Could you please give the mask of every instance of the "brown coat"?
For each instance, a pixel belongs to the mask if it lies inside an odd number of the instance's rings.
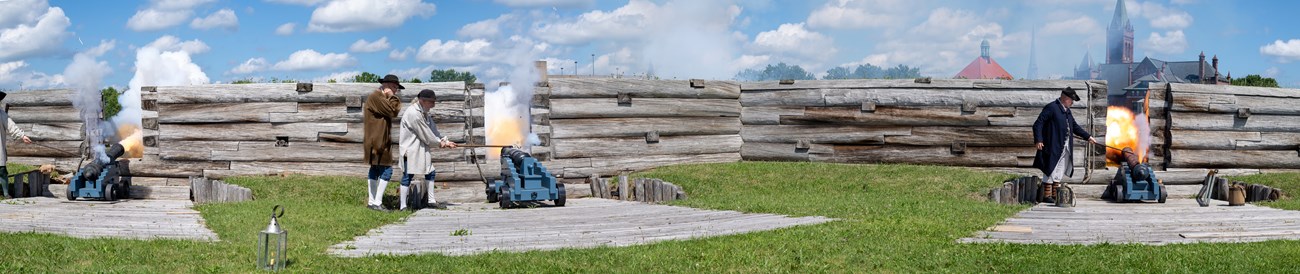
[[[394,95],[385,95],[379,89],[369,94],[364,104],[363,135],[364,161],[370,165],[377,165],[390,166],[394,164],[392,149],[392,129],[393,120],[397,118],[400,112],[400,102],[398,97]]]

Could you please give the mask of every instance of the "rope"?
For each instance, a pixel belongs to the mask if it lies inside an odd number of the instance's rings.
[[[1092,171],[1091,164],[1094,158],[1093,145],[1085,141],[1085,175],[1082,182],[1086,184],[1090,181]],[[1097,133],[1094,121],[1094,115],[1092,111],[1093,107],[1091,104],[1093,100],[1092,95],[1092,87],[1085,80],[1084,84],[1088,93],[1089,104],[1086,113],[1088,118],[1089,128],[1093,134]]]

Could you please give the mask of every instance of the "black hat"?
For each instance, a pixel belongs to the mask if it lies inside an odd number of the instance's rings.
[[[422,99],[433,100],[437,97],[435,97],[435,93],[433,90],[427,89],[423,89],[418,93],[417,98]]]
[[[398,88],[401,89],[405,89],[405,87],[401,85],[398,77],[394,75],[390,74],[383,77],[383,78],[379,80],[379,83],[385,83],[387,82],[397,84]]]
[[[2,91],[0,91],[0,100],[3,100],[7,95],[7,93]]]
[[[1066,88],[1062,90],[1061,94],[1070,98],[1075,101],[1079,101],[1081,100],[1079,96],[1075,91],[1075,90],[1070,87],[1066,87]]]

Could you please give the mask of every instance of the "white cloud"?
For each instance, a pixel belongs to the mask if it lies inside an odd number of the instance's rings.
[[[407,59],[417,51],[411,47],[407,47],[401,50],[395,49],[391,51],[388,56],[388,60],[402,61]]]
[[[1260,47],[1260,54],[1276,58],[1278,63],[1288,63],[1294,61],[1300,61],[1300,39],[1291,39],[1287,41],[1277,40],[1274,42]]]
[[[467,65],[477,63],[481,63],[492,62],[499,57],[497,52],[492,48],[493,43],[483,39],[476,39],[464,42],[456,40],[443,41],[438,39],[432,39],[423,44],[416,55],[416,60],[421,62],[434,63],[457,65]]]
[[[165,35],[145,46],[146,47],[152,47],[164,51],[184,51],[192,55],[205,53],[209,51],[210,47],[203,42],[197,39],[186,41],[182,41],[177,37],[169,35]]]
[[[1081,16],[1076,18],[1050,22],[1042,26],[1039,30],[1040,34],[1053,35],[1068,35],[1093,34],[1105,29],[1105,27],[1101,26],[1096,20],[1089,16]]]
[[[888,37],[876,45],[876,52],[866,58],[861,62],[877,62],[871,64],[880,66],[891,65],[907,65],[913,67],[920,67],[923,75],[938,77],[950,77],[979,55],[981,41],[987,39],[991,46],[991,55],[995,60],[1009,56],[1013,53],[1028,52],[1029,31],[1011,34],[1005,33],[1001,25],[969,11],[944,8],[940,8],[932,11],[923,23]]]
[[[248,60],[232,69],[229,73],[234,74],[248,74],[263,71],[267,69],[268,65],[267,61],[263,58],[251,58]]]
[[[1171,2],[1175,4],[1181,5],[1185,5],[1192,4],[1196,2],[1195,0],[1172,0]]]
[[[427,80],[431,73],[435,68],[435,66],[431,65],[429,66],[421,67],[417,67],[405,69],[398,70],[398,69],[391,70],[386,74],[390,74],[398,76],[401,79],[405,80],[413,78],[421,78],[422,81]]]
[[[319,77],[311,79],[311,82],[316,83],[326,83],[331,80],[342,83],[345,82],[353,82],[356,76],[361,74],[363,72],[357,71],[347,71],[341,72],[334,73]]]
[[[238,29],[238,19],[235,13],[230,9],[222,9],[213,13],[206,17],[200,18],[195,18],[190,25],[192,28],[206,30],[208,29],[219,28],[233,31]]]
[[[296,51],[290,55],[288,59],[276,63],[272,68],[277,70],[288,71],[320,70],[335,69],[354,65],[357,61],[347,53],[332,53],[322,54],[310,49]]]
[[[1130,14],[1135,17],[1139,17],[1147,19],[1153,28],[1172,30],[1179,30],[1187,28],[1193,23],[1194,19],[1189,13],[1180,9],[1168,7],[1156,2],[1148,1],[1135,5],[1131,2],[1127,3],[1126,7],[1128,7]]]
[[[176,26],[182,24],[194,15],[194,7],[216,1],[214,0],[155,0],[146,8],[138,11],[127,21],[127,28],[136,31],[154,31]]]
[[[377,52],[389,49],[390,47],[386,36],[373,42],[369,42],[363,39],[360,39],[355,42],[349,47],[349,51],[355,52],[368,53]]]
[[[44,14],[34,18],[34,22],[30,20],[20,21],[11,27],[0,29],[0,61],[22,59],[30,57],[44,55],[55,51],[67,36],[66,30],[70,24],[70,20],[64,14],[62,9],[57,7],[51,7],[46,9]],[[12,20],[6,18],[1,20]]]
[[[798,24],[782,24],[775,30],[761,32],[756,36],[752,46],[755,52],[760,53],[779,55],[786,55],[801,60],[819,62],[829,60],[836,52],[833,39],[823,34],[807,30],[802,22]]]
[[[857,29],[895,25],[902,23],[902,17],[894,15],[902,12],[901,7],[905,6],[904,1],[898,0],[883,0],[869,1],[841,0],[839,1],[830,1],[810,14],[807,20],[808,27],[815,28],[846,29]]]
[[[294,23],[285,23],[276,28],[275,33],[275,34],[280,35],[293,35],[296,24]]]
[[[329,0],[266,0],[273,3],[288,4],[308,6],[311,6],[319,4]]]
[[[494,2],[513,8],[525,8],[548,7],[588,7],[594,4],[595,0],[494,0]]]
[[[1178,54],[1184,52],[1187,47],[1187,41],[1182,30],[1164,32],[1164,35],[1154,32],[1150,34],[1149,38],[1142,42],[1142,48],[1153,53],[1166,54]]]
[[[544,41],[557,44],[569,45],[586,43],[596,40],[625,40],[639,38],[643,35],[640,31],[647,29],[651,24],[650,20],[661,8],[652,2],[641,0],[632,0],[626,5],[609,12],[597,10],[581,14],[575,21],[545,23],[539,26],[532,31],[534,37],[538,37]]]
[[[22,77],[18,75],[20,69],[25,68],[28,64],[24,61],[20,60],[18,61],[9,62],[5,63],[0,63],[0,84],[11,83],[16,82]]]
[[[733,69],[737,71],[755,68],[763,66],[767,64],[771,61],[771,57],[767,55],[743,55],[734,61],[732,65]]]
[[[501,25],[504,23],[515,20],[516,16],[509,14],[505,14],[496,18],[484,20],[464,25],[459,29],[457,33],[459,36],[471,38],[496,38],[502,35]]]
[[[1265,70],[1262,75],[1264,77],[1271,78],[1275,78],[1281,75],[1282,74],[1282,70],[1275,66],[1274,66]]]
[[[14,0],[10,1],[0,1],[0,28],[10,28],[17,25],[35,21],[41,16],[48,12],[49,6],[45,0]]]
[[[417,16],[426,18],[433,15],[436,9],[434,4],[421,2],[421,0],[396,0],[379,2],[366,0],[334,0],[314,10],[310,21],[306,30],[316,32],[345,32],[397,27],[403,24],[407,19]]]

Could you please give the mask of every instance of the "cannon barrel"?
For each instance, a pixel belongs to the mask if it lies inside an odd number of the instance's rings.
[[[501,157],[504,159],[508,158],[512,160],[515,165],[519,165],[523,163],[525,158],[533,157],[530,154],[522,150],[512,147],[503,147],[501,150]]]
[[[124,147],[120,144],[114,144],[104,151],[110,160],[106,162],[100,162],[98,159],[90,164],[83,168],[82,177],[86,180],[93,180],[97,178],[103,170],[103,169],[107,164],[115,161],[124,154]]]

